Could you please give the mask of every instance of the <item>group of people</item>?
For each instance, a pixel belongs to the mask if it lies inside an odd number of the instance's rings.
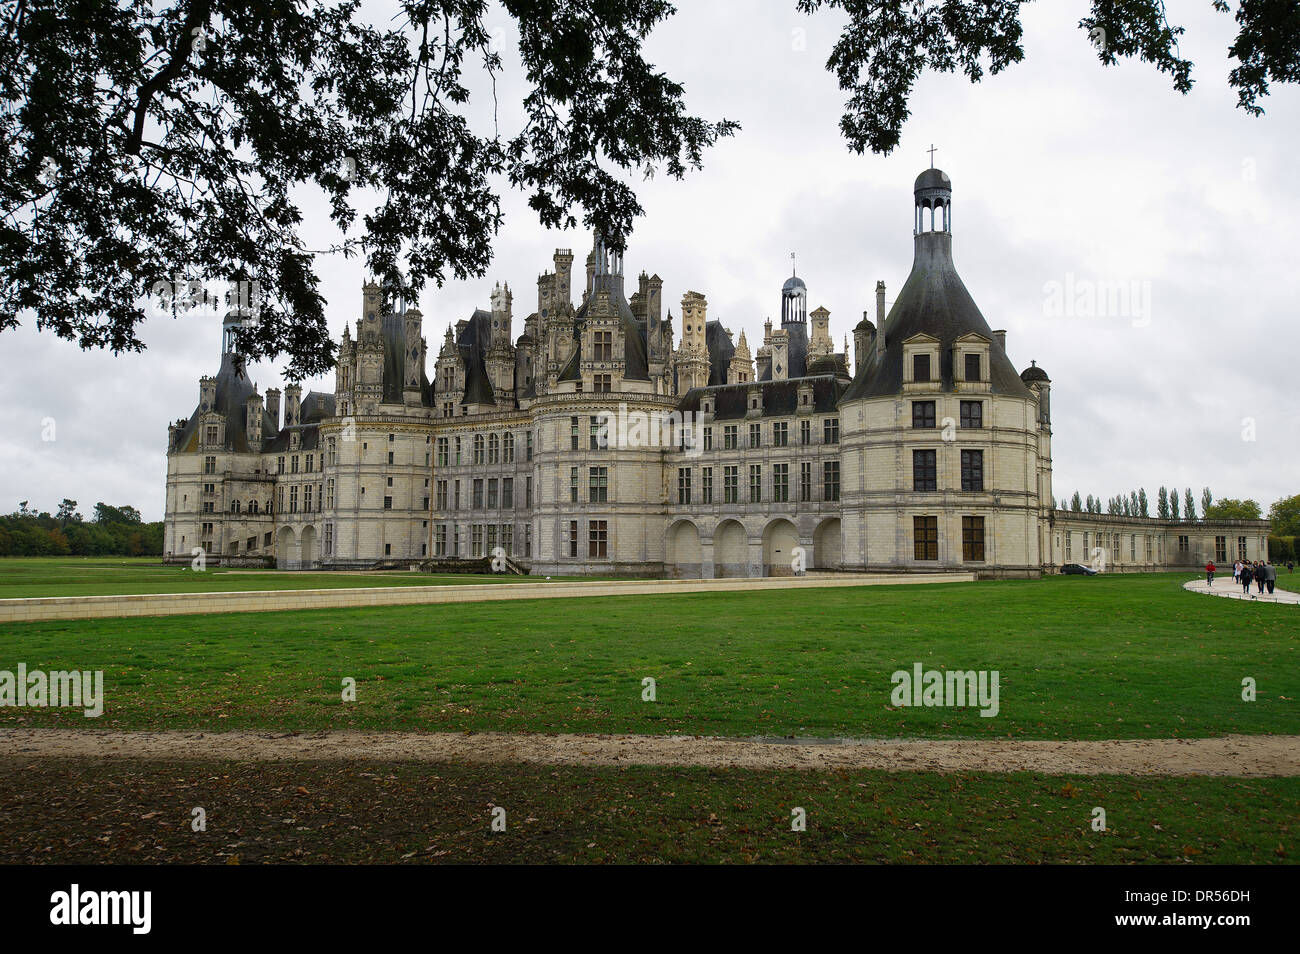
[[[1270,561],[1256,561],[1252,562],[1239,560],[1233,564],[1233,581],[1242,585],[1245,594],[1249,594],[1252,582],[1258,586],[1257,592],[1252,598],[1264,593],[1266,587],[1269,594],[1274,594],[1277,575],[1277,568]],[[1205,566],[1207,584],[1212,586],[1217,567],[1211,562]],[[1288,570],[1293,572],[1294,564],[1287,562]]]
[[[1263,593],[1266,587],[1269,594],[1273,594],[1276,581],[1276,567],[1267,561],[1237,561],[1234,565],[1234,581],[1241,583],[1245,594],[1250,594],[1250,589],[1252,582],[1256,583],[1258,588],[1256,596]]]

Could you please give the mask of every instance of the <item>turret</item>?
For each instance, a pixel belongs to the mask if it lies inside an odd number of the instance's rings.
[[[199,412],[201,413],[215,409],[216,396],[216,379],[210,376],[202,376],[200,380]]]

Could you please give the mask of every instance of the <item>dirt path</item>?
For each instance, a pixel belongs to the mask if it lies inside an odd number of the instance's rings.
[[[880,769],[891,771],[992,772],[1028,771],[1057,774],[1159,776],[1300,776],[1300,736],[1228,736],[1223,738],[1079,741],[960,740],[776,741],[677,736],[323,732],[304,734],[164,732],[102,732],[62,729],[0,729],[0,758],[101,758],[248,761],[310,760],[505,763],[596,766],[636,765],[795,770]]]

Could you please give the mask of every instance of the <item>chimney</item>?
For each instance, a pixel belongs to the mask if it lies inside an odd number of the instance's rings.
[[[297,425],[301,423],[300,418],[301,386],[297,384],[293,384],[286,387],[285,392],[286,405],[284,423],[286,427]]]
[[[1000,350],[1005,354],[1006,350],[1006,333],[1005,329],[999,329],[992,332]]]
[[[883,325],[885,320],[885,283],[878,280],[876,288],[876,325],[878,329],[883,329]]]
[[[270,417],[277,432],[281,428],[280,411],[281,393],[279,389],[268,389],[266,396],[266,410]]]
[[[200,377],[200,413],[215,409],[216,383],[215,378],[208,376]]]
[[[246,434],[250,447],[255,451],[261,450],[262,432],[263,397],[255,392],[246,400]]]

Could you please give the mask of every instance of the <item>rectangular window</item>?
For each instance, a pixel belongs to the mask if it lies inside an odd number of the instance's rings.
[[[531,430],[526,432],[526,461],[532,462],[533,457],[533,433]]]
[[[612,391],[612,375],[607,373],[598,373],[593,375],[593,393],[608,393]]]
[[[962,521],[962,531],[963,561],[985,561],[985,533],[984,518],[977,516],[963,516]]]
[[[525,509],[531,509],[533,505],[533,479],[531,475],[525,477]]]
[[[594,333],[594,351],[593,360],[601,362],[611,362],[613,358],[613,333],[609,331],[599,331]]]
[[[749,470],[749,498],[751,502],[761,502],[762,498],[762,469],[761,465],[750,465]]]
[[[482,465],[485,461],[485,445],[484,436],[480,434],[476,434],[473,438],[473,463],[476,465]]]
[[[328,458],[327,457],[328,465],[333,466],[336,464],[337,457],[336,450],[336,439],[332,437],[327,440]]]
[[[503,509],[513,509],[514,505],[513,496],[513,478],[503,478],[501,488],[501,504]]]
[[[334,534],[334,527],[333,523],[326,523],[324,526],[324,552],[327,557],[333,554]]]
[[[205,457],[203,473],[208,474],[215,474],[216,470],[216,458],[213,456]],[[281,472],[283,472],[283,468],[281,466]],[[283,460],[281,457],[281,463]]]
[[[304,510],[310,512],[312,508],[313,489],[312,485],[306,485],[304,488]]]
[[[455,464],[458,466],[462,464],[463,460],[463,447],[462,438],[458,436],[455,439]]]
[[[498,480],[494,478],[488,480],[487,485],[488,494],[487,497],[487,507],[490,509],[497,509],[498,503]]]
[[[931,378],[931,364],[930,355],[926,354],[918,354],[913,356],[913,381],[920,383],[930,382]]]
[[[823,421],[823,443],[828,444],[839,444],[839,418],[828,418]]]
[[[484,480],[480,478],[472,480],[472,509],[479,510],[483,508],[484,502]]]
[[[773,465],[773,493],[772,498],[774,502],[789,502],[789,465],[785,463]]]
[[[447,554],[447,526],[444,524],[439,524],[435,529],[435,556],[444,558]]]
[[[439,437],[437,443],[437,466],[441,467],[445,467],[449,466],[449,442],[447,437]]]
[[[483,525],[479,524],[475,524],[471,526],[471,554],[474,558],[483,556]]]
[[[772,425],[772,440],[773,446],[781,447],[788,446],[788,422],[777,422]]]
[[[811,422],[808,420],[802,420],[800,423],[800,444],[806,446],[811,444]]]
[[[291,473],[295,474],[299,472],[300,463],[300,459],[298,455],[293,455],[291,458]]]
[[[1219,563],[1224,563],[1227,559],[1227,553],[1226,536],[1216,536],[1215,541],[1215,560]]]
[[[824,492],[823,501],[838,501],[840,497],[840,461],[828,461],[823,464]]]
[[[913,450],[913,491],[937,491],[937,455],[935,450]]]
[[[574,520],[569,521],[569,556],[577,559],[579,542],[578,533],[578,522]]]
[[[981,356],[977,353],[968,353],[964,355],[965,373],[965,379],[969,382],[977,382],[981,380]]]
[[[459,508],[461,484],[461,480],[455,480],[453,484],[453,492],[451,504],[451,510],[458,510]]]
[[[710,451],[713,449],[713,429],[710,425],[704,428],[703,450]]]
[[[298,486],[295,485],[290,488],[290,513],[296,513],[298,508]]]
[[[701,483],[702,499],[703,504],[713,504],[713,467],[704,467],[702,470],[702,479]]]
[[[724,503],[729,504],[733,504],[738,503],[738,466],[724,466]]]
[[[608,442],[607,434],[602,433],[599,416],[589,416],[589,449],[595,450],[605,448]]]
[[[589,524],[589,558],[603,559],[608,557],[608,539],[607,520],[591,520]]]
[[[608,501],[608,467],[590,467],[589,472],[589,502],[596,503],[603,503]]]
[[[1238,536],[1238,559],[1245,561],[1247,558],[1247,537],[1243,536]]]
[[[800,467],[799,490],[799,498],[800,502],[810,502],[812,499],[812,466],[811,462],[801,462]]]
[[[326,481],[326,505],[327,509],[333,509],[335,505],[335,480],[331,478]]]
[[[578,450],[580,434],[579,427],[579,418],[573,415],[570,419],[570,440],[571,450]]]
[[[1186,553],[1190,552],[1190,540],[1188,536],[1184,535],[1180,535],[1178,538],[1178,552],[1182,553]]]
[[[679,505],[691,505],[691,468],[687,467],[678,469],[678,501]]]
[[[982,415],[983,401],[960,401],[960,427],[965,428],[982,428],[983,424]]]
[[[752,422],[749,426],[749,448],[757,448],[761,446],[761,424]]]
[[[963,491],[980,491],[984,490],[983,469],[983,450],[961,450],[961,487]]]
[[[392,505],[393,499],[391,496],[384,496],[384,509],[392,509]]]
[[[914,559],[920,561],[938,560],[938,549],[937,516],[915,516],[914,521]]]
[[[314,454],[307,454],[305,461],[305,471],[309,473],[313,472],[314,468]]]
[[[737,449],[738,443],[738,425],[724,425],[724,449],[729,450]]]
[[[912,428],[919,428],[932,429],[936,427],[936,403],[932,401],[912,401]]]
[[[394,465],[394,452],[391,451],[387,453],[387,461],[388,465]]]
[[[579,502],[579,467],[571,467],[570,472],[570,502],[575,504]]]

